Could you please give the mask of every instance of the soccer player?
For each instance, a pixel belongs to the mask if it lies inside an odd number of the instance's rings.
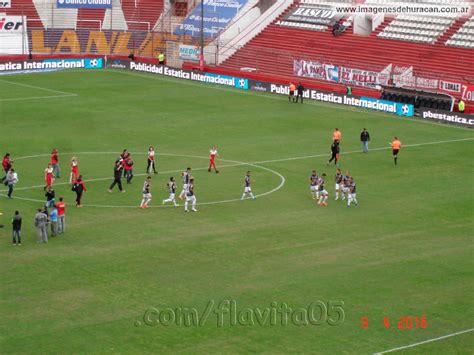
[[[59,234],[63,234],[65,232],[66,226],[65,217],[65,213],[66,205],[63,199],[63,197],[59,197],[59,202],[55,205],[58,211],[58,216],[59,220],[58,227],[58,232]]]
[[[188,207],[188,203],[191,202],[192,206],[192,210],[193,212],[197,212],[196,205],[196,199],[194,189],[194,178],[191,177],[188,184],[187,185],[186,193],[185,208],[185,212],[189,212]]]
[[[51,156],[51,163],[53,170],[54,178],[60,178],[60,171],[58,153],[58,151],[55,147],[52,151]]]
[[[394,160],[394,164],[397,165],[398,155],[399,152],[401,148],[401,143],[398,137],[394,137],[394,138],[390,144],[392,149],[392,153]]]
[[[244,191],[242,195],[241,200],[245,200],[244,199],[248,194],[254,201],[256,198],[253,194],[251,188],[251,184],[250,171],[247,171],[247,172],[244,178]]]
[[[178,197],[181,201],[185,197],[187,188],[191,177],[191,168],[189,167],[185,170],[187,171],[183,171],[181,175],[183,183],[182,191]]]
[[[176,185],[174,177],[170,177],[168,184],[167,182],[167,186],[169,193],[169,197],[168,199],[164,199],[162,202],[163,205],[169,202],[172,202],[174,205],[174,207],[177,207],[175,196],[176,190]]]
[[[1,180],[2,184],[5,181],[6,177],[6,175],[11,168],[13,162],[10,157],[10,153],[6,153],[3,158],[2,161],[2,169],[4,170],[5,174],[5,175]]]
[[[342,190],[342,187],[343,175],[340,169],[338,169],[336,170],[335,179],[335,200],[337,201],[339,198],[339,194]]]
[[[211,171],[213,167],[216,173],[220,173],[219,172],[216,167],[215,162],[216,155],[218,157],[220,157],[217,150],[215,146],[212,146],[210,150],[210,161],[209,165],[208,172],[212,172]]]
[[[348,198],[350,183],[350,177],[351,179],[350,172],[348,171],[346,171],[342,178],[342,198],[343,202],[346,198],[346,195]]]
[[[76,207],[81,208],[82,208],[81,200],[84,191],[87,191],[87,189],[83,180],[82,175],[78,175],[77,179],[73,186],[73,191],[77,192],[76,193]]]
[[[337,165],[339,158],[340,147],[339,146],[339,142],[340,141],[336,140],[332,143],[331,148],[331,157],[328,161],[327,165],[329,165],[334,159],[334,163],[337,167]]]
[[[70,182],[71,184],[75,184],[78,178],[79,174],[78,166],[78,162],[76,157],[72,157],[71,160],[71,167]]]
[[[294,93],[296,89],[296,86],[292,83],[290,81],[289,86],[289,94],[288,98],[289,102],[295,102]]]
[[[318,182],[319,190],[319,199],[318,204],[321,206],[327,206],[328,192],[324,189],[326,175],[324,172]]]
[[[144,183],[142,192],[143,194],[141,203],[139,207],[143,209],[149,208],[148,207],[148,203],[151,201],[152,197],[150,190],[151,188],[151,176],[147,176],[147,177]]]
[[[146,172],[147,174],[151,174],[151,169],[152,169],[154,174],[157,174],[157,172],[155,168],[155,151],[153,147],[151,145],[148,150],[147,166],[147,170]]]
[[[337,141],[340,142],[342,138],[342,134],[340,130],[337,128],[336,127],[333,133],[333,142]]]
[[[130,154],[127,149],[124,149],[122,153],[120,155],[120,159],[122,160],[122,164],[124,168],[127,160],[130,156]],[[127,169],[123,168],[123,177],[126,178],[126,170]]]
[[[315,169],[314,171],[313,169],[312,173],[309,178],[310,184],[310,189],[312,197],[314,200],[318,199],[318,182],[319,178]]]
[[[356,184],[353,179],[352,176],[349,180],[349,191],[348,198],[347,207],[350,207],[351,203],[354,202],[356,207],[358,206],[358,203],[356,197]]]
[[[48,186],[45,193],[46,200],[45,207],[47,208],[56,206],[55,205],[55,192],[52,186]]]
[[[9,199],[10,199],[14,198],[12,196],[14,188],[14,187],[18,182],[18,175],[12,167],[8,172],[6,176],[6,178],[4,184],[8,186],[8,193],[7,195]]]
[[[125,191],[122,187],[122,182],[121,182],[123,167],[123,159],[119,157],[116,161],[114,167],[114,180],[110,186],[108,190],[109,193],[112,193],[112,190],[116,184],[117,185],[120,192],[124,193]]]
[[[52,187],[54,180],[54,171],[52,166],[51,163],[48,163],[47,167],[44,172],[45,174],[45,182],[46,184],[44,189],[45,191],[49,188],[47,187]]]

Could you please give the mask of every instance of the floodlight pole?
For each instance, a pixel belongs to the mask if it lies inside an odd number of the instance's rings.
[[[200,47],[200,70],[203,71],[204,69],[204,0],[201,0],[201,20]]]

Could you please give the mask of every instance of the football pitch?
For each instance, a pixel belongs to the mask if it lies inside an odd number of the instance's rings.
[[[473,182],[474,134],[470,130],[370,111],[305,101],[304,105],[288,103],[287,98],[122,71],[104,70],[100,71],[72,71],[0,77],[0,154],[11,153],[19,179],[12,201],[5,198],[5,187],[0,185],[0,223],[6,226],[0,230],[0,353],[276,353],[369,354],[391,351],[408,354],[473,353]],[[56,197],[63,196],[67,204],[67,232],[38,245],[32,217],[44,201],[44,172],[52,149],[58,147],[62,177],[55,181]],[[359,206],[347,208],[345,201],[334,201],[334,165],[327,166],[334,127],[342,131],[340,168],[355,177]],[[198,213],[185,213],[183,207],[162,206],[161,201],[168,197],[166,182],[174,175],[181,190],[180,173],[189,166],[193,169]],[[113,179],[113,163],[123,149],[129,149],[135,161],[135,177],[124,193],[106,191]],[[156,147],[158,175],[152,176],[152,199],[149,210],[139,209],[149,146]],[[76,156],[87,186],[81,210],[74,207],[75,195],[68,183],[70,157]],[[327,174],[328,206],[318,206],[311,197],[308,180],[312,169]],[[23,246],[12,246],[10,221],[16,209],[23,215]],[[253,192],[258,199],[240,201],[246,170],[251,170]],[[397,135],[403,143],[397,168],[393,164],[389,143]],[[209,148],[217,145],[219,174],[207,172]],[[371,134],[370,152],[363,155],[358,135],[365,126]]]

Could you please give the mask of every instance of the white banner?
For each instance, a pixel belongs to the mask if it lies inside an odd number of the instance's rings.
[[[29,51],[28,47],[28,43],[26,23],[26,16],[11,16],[4,13],[0,13],[0,53],[5,54],[27,54]]]
[[[294,75],[302,77],[306,77],[314,79],[327,80],[326,72],[325,68],[325,64],[322,63],[303,60],[294,60]]]
[[[0,0],[0,8],[11,8],[11,0]]]
[[[199,61],[200,57],[200,48],[196,46],[180,44],[179,47],[179,58],[183,60],[198,61]]]
[[[340,68],[339,77],[341,83],[351,85],[367,87],[372,88],[378,88],[378,86],[383,86],[388,85],[390,77],[391,68],[391,64],[380,72],[376,72],[358,69],[352,68],[342,67]]]

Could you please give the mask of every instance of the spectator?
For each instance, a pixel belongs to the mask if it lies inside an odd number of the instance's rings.
[[[363,153],[367,153],[370,139],[370,135],[368,131],[364,128],[360,135],[360,139],[362,143],[363,151]]]
[[[8,187],[8,195],[7,193],[8,198],[12,199],[13,190],[14,186],[18,181],[18,177],[17,174],[13,168],[11,168],[8,172],[6,176],[5,185],[9,186]]]
[[[51,212],[50,214],[51,230],[51,236],[54,237],[58,234],[58,211],[56,207],[54,207]]]
[[[58,203],[56,203],[56,207],[58,211],[58,234],[62,234],[64,233],[66,228],[65,219],[65,209],[66,205],[64,201],[63,202],[63,197],[60,197]]]
[[[341,25],[337,22],[333,25],[332,32],[333,36],[336,37],[340,34],[341,29]]]
[[[352,95],[352,89],[348,84],[346,87],[346,95]]]
[[[6,153],[2,160],[2,169],[4,170],[5,174],[5,175],[1,180],[2,184],[6,179],[6,175],[11,168],[13,163],[10,158],[10,154],[8,153]]]
[[[55,147],[52,151],[51,156],[51,166],[52,164],[54,178],[60,178],[60,171],[58,153],[58,151]]]
[[[461,99],[458,103],[458,110],[460,113],[464,113],[465,111],[465,102]]]
[[[47,228],[48,218],[44,211],[42,209],[38,209],[34,219],[34,224],[37,230],[38,235],[38,239],[37,242],[40,243],[48,243],[48,237]]]
[[[15,211],[15,214],[12,220],[12,231],[13,245],[21,245],[21,232],[22,218],[18,211]]]
[[[86,187],[82,178],[82,174],[81,176],[80,174],[77,180],[73,186],[73,191],[77,192],[76,193],[76,207],[81,208],[82,206],[81,202],[82,196],[84,191],[87,191]]]
[[[46,200],[45,206],[46,208],[53,207],[55,204],[55,193],[54,189],[50,186],[48,186],[46,190],[45,196],[47,201]]]

